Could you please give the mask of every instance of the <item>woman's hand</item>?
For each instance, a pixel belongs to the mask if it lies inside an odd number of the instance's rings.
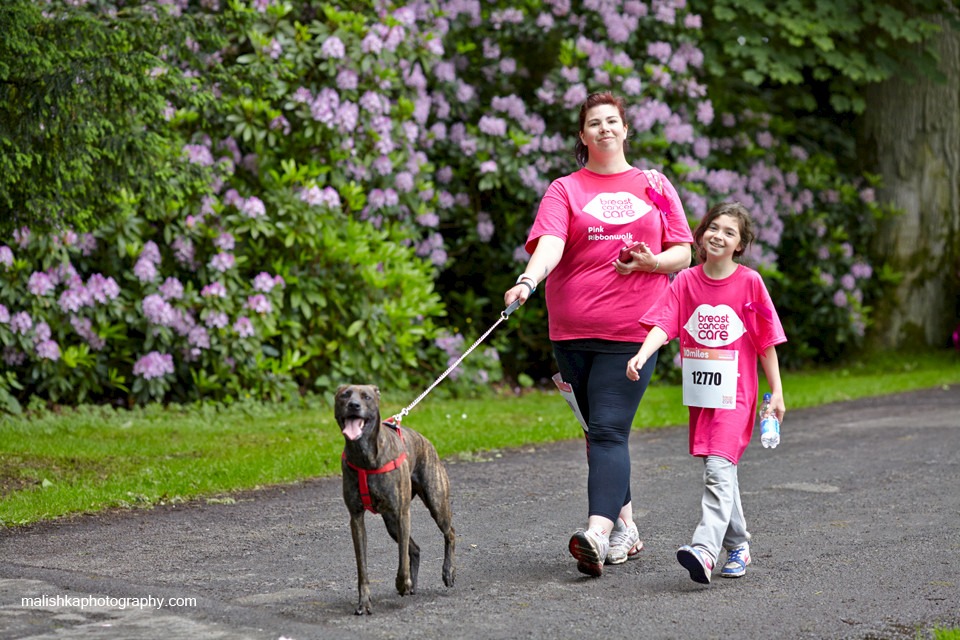
[[[624,263],[618,259],[614,260],[613,264],[618,274],[623,275],[633,272],[653,272],[658,264],[658,259],[646,243],[640,242],[638,247],[631,252],[633,258],[630,262]]]
[[[514,302],[519,299],[521,305],[524,304],[529,297],[531,292],[530,288],[523,284],[517,284],[506,291],[504,296],[505,308],[510,306]]]

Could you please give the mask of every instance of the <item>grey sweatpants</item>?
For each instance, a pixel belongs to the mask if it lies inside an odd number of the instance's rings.
[[[731,549],[750,540],[742,510],[738,482],[737,465],[724,458],[717,456],[707,456],[704,461],[704,490],[701,504],[702,510],[702,517],[693,535],[692,546],[699,547],[707,551],[716,564],[721,548]]]

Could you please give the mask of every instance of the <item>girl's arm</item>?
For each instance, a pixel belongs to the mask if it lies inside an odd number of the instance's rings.
[[[659,327],[655,326],[650,330],[639,351],[628,363],[626,372],[626,376],[633,381],[639,380],[639,375],[638,371],[643,368],[646,361],[661,347],[667,342],[668,337],[665,331]]]
[[[689,243],[667,243],[663,245],[663,251],[655,255],[645,243],[641,243],[640,247],[634,252],[634,259],[628,263],[623,263],[616,259],[613,264],[620,275],[625,275],[634,271],[653,272],[664,274],[674,273],[686,268],[690,265],[692,256]]]
[[[782,422],[786,410],[784,401],[781,381],[777,353],[774,344],[766,348],[760,361],[771,390],[771,401],[770,405],[779,421]]]
[[[508,306],[518,299],[524,304],[532,292],[531,288],[536,286],[546,279],[547,275],[556,267],[562,257],[566,241],[556,236],[544,235],[539,238],[536,247],[528,262],[523,275],[527,276],[522,282],[517,284],[506,291],[504,297],[505,306]],[[523,284],[523,282],[529,282],[530,286]]]

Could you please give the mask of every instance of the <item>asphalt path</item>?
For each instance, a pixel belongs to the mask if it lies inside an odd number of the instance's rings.
[[[460,638],[506,639],[621,638],[846,638],[872,640],[928,638],[932,626],[960,626],[960,387],[956,386],[788,412],[778,449],[762,449],[758,433],[740,464],[740,486],[752,544],[753,561],[744,577],[734,580],[715,577],[711,585],[694,584],[674,557],[678,546],[687,543],[699,518],[702,462],[688,455],[686,427],[632,432],[634,515],[646,546],[639,559],[606,570],[598,580],[579,574],[565,546],[573,530],[584,524],[586,463],[582,438],[446,462],[452,485],[454,522],[457,532],[456,585],[448,590],[441,582],[442,537],[419,501],[413,509],[413,534],[423,550],[418,594],[401,598],[393,588],[398,555],[378,516],[367,516],[374,615],[354,616],[357,598],[355,563],[339,477],[235,495],[231,499],[84,516],[0,532],[0,638],[166,640]]]

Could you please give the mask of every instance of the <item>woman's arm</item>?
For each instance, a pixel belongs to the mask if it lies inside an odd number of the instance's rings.
[[[547,276],[556,266],[562,257],[565,245],[565,241],[557,236],[545,235],[539,238],[537,246],[529,260],[523,274],[525,278],[520,282],[506,291],[504,297],[505,306],[508,306],[519,298],[521,304],[526,302],[535,287],[545,280]],[[529,286],[523,282],[530,282]]]

